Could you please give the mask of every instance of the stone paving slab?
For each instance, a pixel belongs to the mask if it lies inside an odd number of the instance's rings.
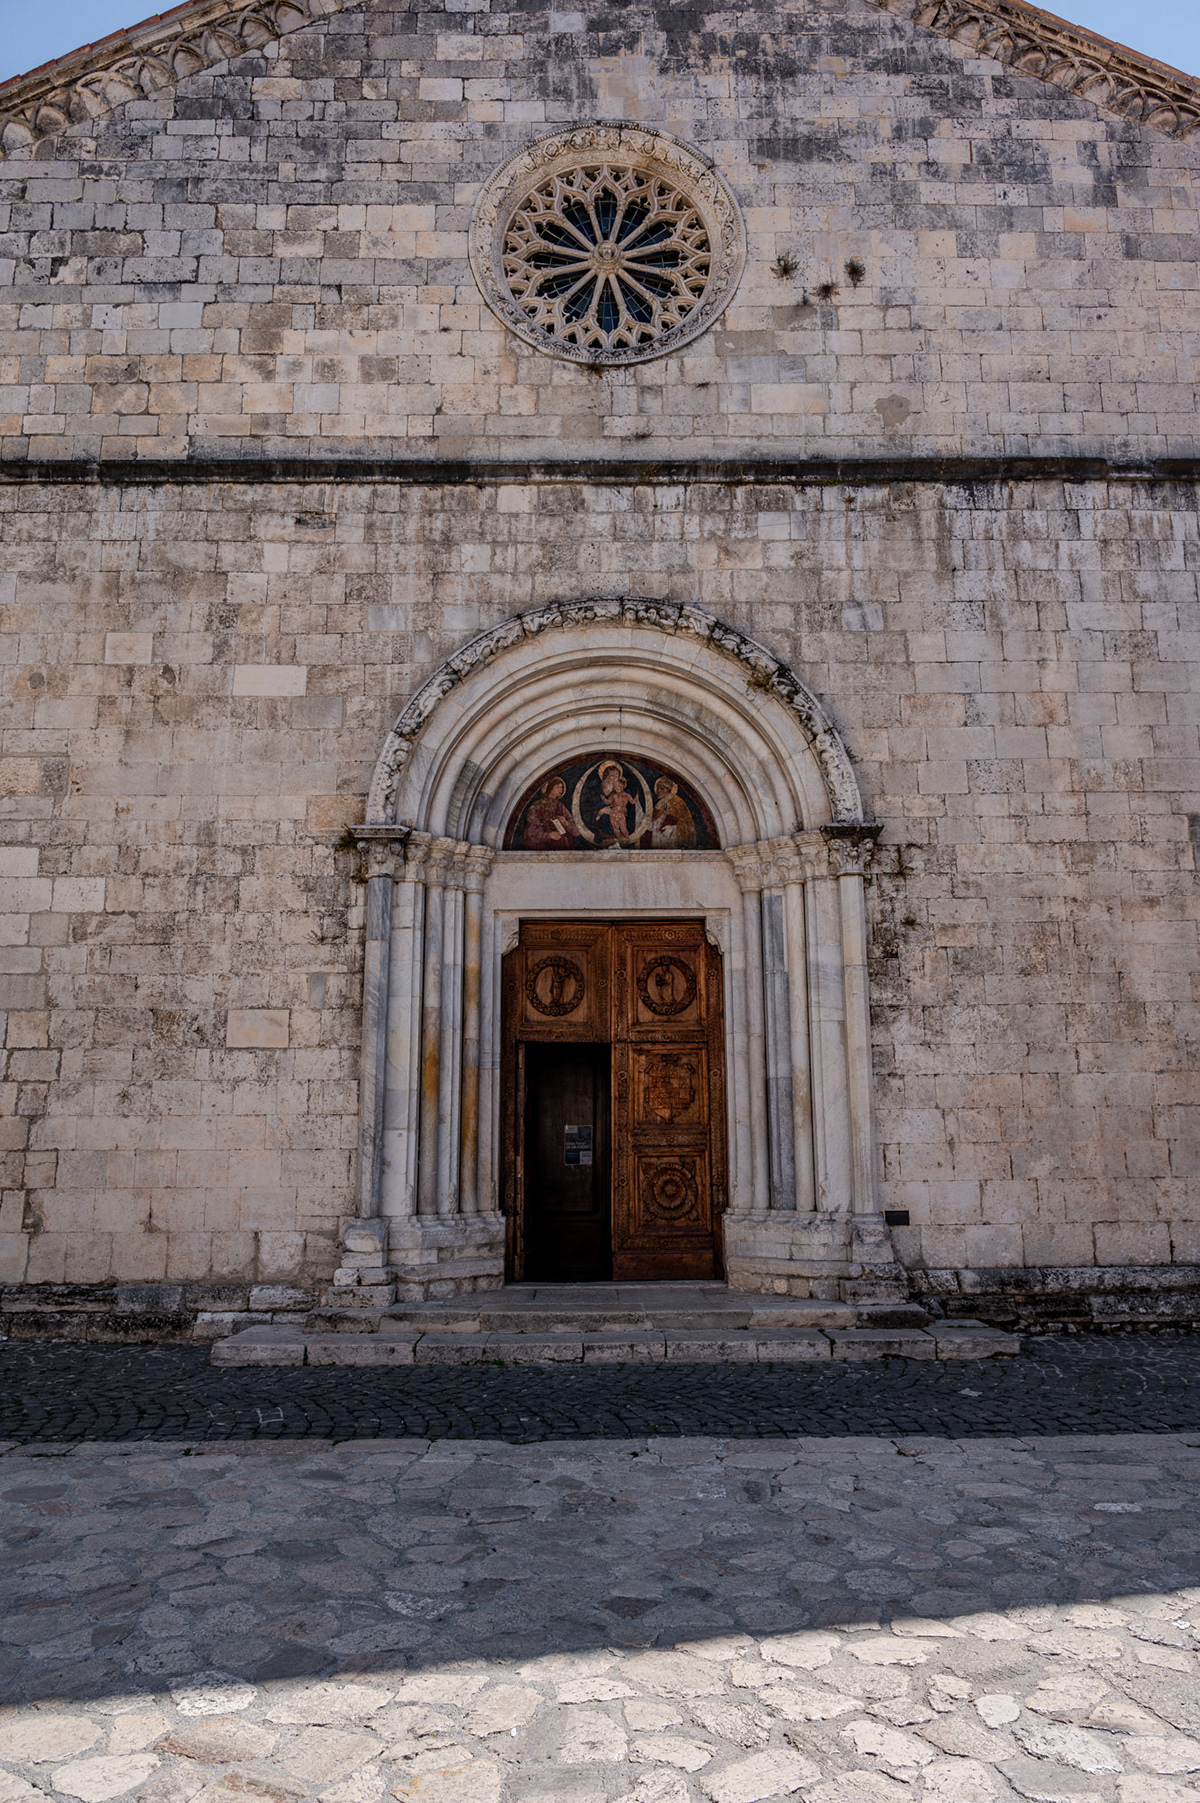
[[[618,1361],[634,1345],[639,1361],[770,1362],[779,1360],[907,1358],[948,1359],[1017,1356],[1020,1339],[976,1322],[962,1321],[938,1330],[897,1328],[801,1329],[724,1326],[719,1321],[707,1327],[623,1328],[591,1333],[559,1330],[488,1331],[476,1321],[466,1331],[430,1330],[416,1335],[389,1321],[385,1332],[307,1334],[296,1326],[253,1326],[211,1345],[211,1362],[222,1369],[242,1366],[456,1364],[482,1363],[563,1364]]]
[[[212,1369],[204,1346],[82,1346],[76,1343],[0,1343],[0,1434],[19,1441],[154,1439],[366,1438],[389,1435],[530,1440],[717,1434],[739,1438],[786,1435],[932,1434],[963,1438],[998,1432],[1200,1431],[1200,1335],[1170,1334],[1028,1338],[1018,1357],[975,1362],[900,1359],[700,1363],[631,1357],[551,1365],[482,1364]]]
[[[0,1798],[5,1803],[752,1803],[789,1797],[808,1803],[1191,1803],[1200,1799],[1200,1433],[1177,1435],[1000,1436],[966,1442],[924,1437],[578,1441],[516,1446],[497,1441],[241,1444],[0,1445]]]

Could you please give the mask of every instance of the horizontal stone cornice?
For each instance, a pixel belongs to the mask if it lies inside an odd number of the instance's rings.
[[[1200,477],[1200,455],[1139,460],[1102,456],[902,456],[829,459],[740,457],[488,460],[464,461],[448,458],[280,457],[266,456],[80,461],[65,459],[0,458],[0,483],[135,487],[221,483],[337,483],[432,487],[526,485],[672,486],[694,484],[829,486],[884,486],[896,483],[943,486],[967,483],[1059,481],[1196,482]]]
[[[244,53],[259,50],[288,33],[342,9],[347,0],[188,0],[188,3],[0,85],[0,158],[32,149],[76,124],[100,117],[127,102],[144,99],[187,76]]]
[[[1182,139],[1194,139],[1200,131],[1200,80],[1018,0],[873,0],[883,11],[931,29],[980,56],[988,57],[1123,118]]]

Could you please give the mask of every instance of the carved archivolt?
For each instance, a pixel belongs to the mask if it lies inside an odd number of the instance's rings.
[[[386,742],[376,770],[368,802],[367,822],[382,823],[392,820],[398,783],[430,718],[443,699],[470,675],[514,645],[552,631],[626,622],[708,642],[741,665],[741,682],[764,697],[774,697],[788,709],[820,766],[834,822],[859,822],[862,817],[858,787],[845,748],[820,706],[794,673],[762,646],[715,617],[689,604],[638,598],[593,598],[553,604],[513,617],[469,642],[434,673],[399,716]]]
[[[473,211],[469,247],[473,272],[488,306],[523,342],[576,362],[619,366],[676,351],[712,325],[730,302],[745,264],[745,236],[737,201],[712,164],[697,151],[663,132],[624,123],[595,123],[559,131],[538,139],[502,165],[484,184]]]
[[[874,0],[883,10],[930,28],[974,51],[1135,122],[1186,140],[1200,131],[1200,81],[1068,24],[1018,0]]]
[[[211,0],[175,11],[54,62],[45,69],[0,86],[0,157],[31,150],[40,141],[65,131],[69,126],[98,117],[128,101],[143,99],[187,76],[248,51],[254,51],[292,31],[339,10],[353,0]]]

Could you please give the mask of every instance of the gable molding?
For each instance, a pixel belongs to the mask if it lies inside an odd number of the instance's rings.
[[[77,124],[96,119],[131,101],[145,99],[185,77],[265,45],[361,0],[187,0],[171,11],[0,85],[0,159],[28,153]],[[1200,135],[1200,80],[1017,0],[872,0],[881,10],[930,29],[972,52],[1040,80],[1119,117],[1185,141]]]
[[[1200,80],[1081,28],[1020,0],[873,0],[884,12],[929,28],[980,56],[991,58],[1022,74],[1032,76],[1120,117],[1186,141],[1200,133]]]
[[[293,31],[339,11],[354,0],[189,0],[183,5],[0,85],[0,159],[31,150],[75,124],[95,119],[130,101],[145,99],[184,78],[241,54],[257,51]]]

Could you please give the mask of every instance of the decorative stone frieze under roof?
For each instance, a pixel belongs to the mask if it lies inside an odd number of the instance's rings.
[[[183,5],[0,85],[0,158],[26,152],[77,123],[100,116],[129,101],[142,98],[180,78],[262,46],[312,22],[363,0],[189,0]],[[1186,140],[1200,134],[1200,80],[1018,0],[872,0],[881,9],[935,31],[970,50],[1046,82],[1121,117]]]
[[[1200,132],[1200,80],[1019,0],[873,0],[882,10],[927,27],[973,51],[1126,118],[1185,140]]]
[[[144,98],[186,76],[265,45],[324,16],[343,10],[347,0],[189,0],[184,4],[0,85],[0,158],[28,150],[77,123],[101,116],[130,101]]]

